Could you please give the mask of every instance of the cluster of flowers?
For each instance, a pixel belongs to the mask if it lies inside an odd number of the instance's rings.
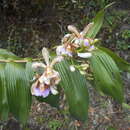
[[[42,54],[46,64],[36,62],[32,64],[32,68],[37,72],[38,72],[38,70],[42,68],[44,73],[40,74],[37,73],[34,78],[35,82],[32,84],[31,91],[32,95],[38,96],[47,97],[50,93],[54,95],[58,94],[57,87],[56,87],[60,81],[61,80],[58,72],[53,69],[54,64],[55,64],[62,61],[64,58],[64,56],[74,57],[72,56],[76,54],[79,57],[84,58],[88,58],[92,56],[91,50],[92,51],[96,49],[94,45],[95,42],[97,42],[97,39],[84,38],[86,34],[92,26],[94,24],[90,23],[85,27],[83,31],[79,33],[75,26],[70,25],[69,24],[68,29],[71,33],[72,34],[67,34],[63,37],[62,41],[62,45],[58,46],[56,50],[57,57],[53,59],[51,63],[50,62],[49,58],[49,53],[46,48],[43,48],[42,50]],[[72,66],[69,68],[73,71],[75,71],[75,68]]]
[[[95,50],[96,49],[94,45],[98,40],[96,39],[85,38],[86,33],[88,32],[91,27],[92,27],[93,23],[91,23],[87,25],[82,32],[79,33],[75,26],[70,25],[69,24],[68,29],[71,33],[72,34],[67,34],[63,37],[62,41],[62,45],[58,46],[56,50],[57,55],[66,55],[71,57],[75,54],[79,57],[84,58],[88,58],[92,56],[91,51]]]

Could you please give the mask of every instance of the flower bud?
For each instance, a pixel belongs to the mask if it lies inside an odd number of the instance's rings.
[[[74,72],[75,70],[75,68],[72,64],[70,67],[71,72]]]

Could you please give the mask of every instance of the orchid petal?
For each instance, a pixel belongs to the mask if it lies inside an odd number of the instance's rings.
[[[75,40],[75,44],[83,45],[82,44],[84,43],[84,39],[83,38],[79,38]]]
[[[90,23],[86,26],[82,32],[82,37],[84,37],[89,31],[93,26],[95,24],[93,23],[94,22]]]
[[[73,33],[78,37],[80,37],[80,34],[75,26],[71,25],[68,25],[68,30]]]
[[[49,65],[49,53],[47,49],[45,48],[42,49],[42,54],[47,66]]]
[[[44,83],[44,75],[43,75],[38,79],[40,83]]]
[[[64,55],[68,55],[68,56],[72,57],[72,53],[68,51],[66,51]]]
[[[56,86],[51,86],[50,88],[51,92],[53,95],[57,95],[58,93],[57,89],[56,91]]]
[[[39,71],[41,69],[46,67],[46,65],[42,63],[38,62],[34,62],[33,64],[32,62],[32,67],[34,71]]]
[[[71,34],[67,34],[62,38],[61,42],[64,43],[66,43],[69,39],[71,36]]]
[[[64,46],[62,45],[60,46],[58,46],[56,50],[57,55],[59,56],[63,55],[67,55],[71,57],[72,57],[72,53],[70,51],[66,50]]]
[[[63,54],[62,53],[66,50],[65,49],[63,45],[59,46],[58,46],[56,50],[56,54],[59,56]]]
[[[39,82],[38,79],[36,82],[32,84],[31,90],[31,94],[34,95],[35,95],[35,90],[38,86]]]
[[[57,71],[55,74],[55,78],[54,76],[55,80],[55,85],[59,83],[61,79],[59,73]]]
[[[93,55],[90,53],[77,53],[79,57],[84,58],[89,58]]]
[[[41,96],[45,98],[46,97],[50,94],[50,89],[48,88],[43,91]]]
[[[74,42],[77,46],[78,45],[80,44],[80,39],[77,38]]]
[[[88,51],[92,51],[95,50],[95,46],[94,45],[90,46],[90,47]]]
[[[55,64],[60,62],[63,61],[64,57],[62,56],[57,56],[57,57],[53,59],[50,65],[50,67],[54,67],[52,66],[55,65]]]
[[[72,34],[67,34],[63,37],[65,38],[69,38],[71,35]]]
[[[34,95],[37,96],[42,96],[42,93],[39,88],[35,88],[34,91]]]

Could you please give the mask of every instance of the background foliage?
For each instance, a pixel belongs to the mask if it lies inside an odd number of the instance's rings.
[[[9,49],[10,50],[21,56],[35,55],[39,53],[43,45],[47,47],[53,46],[60,43],[60,40],[64,35],[67,31],[66,26],[69,24],[75,24],[78,28],[82,29],[86,24],[90,22],[97,12],[111,2],[114,0],[62,0],[64,1],[56,0],[36,0],[38,1],[32,0],[12,0],[10,1],[6,0],[2,0],[0,4],[0,13],[1,11],[0,19],[1,17],[0,47]],[[129,49],[129,42],[130,38],[129,33],[129,28],[130,30],[129,23],[130,19],[129,14],[129,0],[122,1],[120,0],[116,0],[115,5],[110,8],[107,12],[105,16],[105,23],[99,36],[102,38],[104,45],[113,49],[119,50],[123,49],[125,50]]]
[[[27,56],[31,56],[36,57],[39,52],[43,46],[49,47],[49,48],[54,46],[60,43],[61,38],[67,31],[66,26],[69,24],[73,24],[82,29],[86,23],[90,22],[91,18],[93,18],[98,10],[104,7],[109,3],[114,1],[112,0],[62,0],[64,1],[58,0],[37,0],[39,1],[31,0],[2,0],[0,4],[0,13],[1,11],[0,20],[0,24],[1,28],[0,35],[0,48],[5,48],[13,52],[18,55],[23,57]],[[130,18],[129,11],[130,9],[129,4],[130,6],[129,0],[120,1],[122,0],[116,0],[116,4],[111,8],[107,12],[105,16],[105,23],[102,29],[98,35],[101,39],[106,47],[108,47],[115,51],[129,61],[130,61],[130,56],[129,58],[130,52],[129,53],[130,46],[130,38],[129,34],[130,26]],[[49,119],[41,117],[42,118],[38,118],[38,123],[42,124],[46,121],[48,122]],[[111,104],[107,104],[104,100],[103,108],[105,105],[108,106]],[[55,124],[51,122],[50,128]],[[74,123],[72,127],[78,127]],[[4,107],[8,108],[6,102]],[[61,120],[62,124],[67,122]],[[92,125],[96,128],[96,125],[94,126],[94,120]],[[127,98],[127,102],[129,103],[129,98]],[[119,126],[115,124],[115,126],[119,128]],[[66,114],[61,115],[66,117]],[[98,120],[95,116],[95,121]],[[62,126],[58,125],[57,128]],[[1,69],[4,66],[0,66]],[[3,73],[1,70],[1,76]],[[113,103],[113,107],[114,105],[117,103]],[[97,125],[100,129],[100,122],[99,126]],[[4,79],[4,74],[2,79]],[[120,122],[117,124],[121,124]],[[2,109],[5,110],[9,109]],[[126,127],[129,126],[125,125]],[[95,106],[97,105],[92,105]],[[65,113],[67,112],[62,112]]]

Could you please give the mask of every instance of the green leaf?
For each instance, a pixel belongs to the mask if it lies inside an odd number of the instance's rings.
[[[13,113],[15,117],[23,123],[25,123],[27,120],[27,116],[28,118],[29,111],[31,104],[31,98],[30,89],[29,80],[26,74],[25,65],[26,64],[16,63],[7,63],[5,68],[6,82],[7,91],[9,107],[11,113]]]
[[[130,72],[130,63],[129,63],[120,57],[110,50],[104,47],[98,47],[99,49],[105,52],[113,58],[113,59],[116,63],[120,70],[126,71]]]
[[[122,103],[124,99],[123,91],[122,82],[119,70],[117,66],[111,57],[104,52],[99,50],[98,50],[94,52],[93,51],[93,55],[90,59],[90,66],[92,70],[94,75],[95,83],[97,89],[105,94],[106,94],[113,97],[116,100],[120,103]]]
[[[14,59],[18,58],[16,55],[11,52],[8,51],[4,49],[0,49],[0,59],[13,58]]]
[[[13,56],[17,56],[11,52],[10,52],[5,49],[1,49],[0,47],[0,55],[4,55]]]
[[[6,86],[5,75],[4,70],[5,64],[3,63],[1,64],[0,65],[0,119],[5,120],[7,120],[8,116],[9,109],[8,105],[7,94]]]
[[[32,80],[34,75],[34,70],[32,68],[32,62],[28,62],[27,61],[25,70],[26,72],[26,76],[28,77],[28,81],[29,80]],[[29,82],[30,82],[31,81],[29,81]]]
[[[104,17],[104,9],[100,11],[99,11],[93,21],[94,24],[89,31],[86,36],[86,37],[91,38],[95,38],[101,27],[103,23]]]
[[[6,63],[2,62],[4,60],[11,60],[11,61],[15,60],[24,59],[18,57],[12,53],[7,51],[8,50],[0,49],[0,59],[3,60],[0,63],[0,118],[4,120],[6,120],[9,112],[13,114],[17,120],[18,119],[22,124],[26,123],[31,105],[31,99],[32,97],[30,91],[31,82],[30,81],[32,78],[34,73],[33,73],[31,65],[33,64],[31,62],[25,63],[18,63],[12,62]]]
[[[60,86],[62,86],[64,90],[67,100],[67,101],[69,105],[69,110],[73,117],[75,117],[75,118],[83,121],[87,120],[88,113],[88,109],[89,99],[87,87],[87,82],[84,76],[80,74],[80,73],[77,69],[75,72],[71,72],[69,68],[70,65],[69,64],[67,61],[62,61],[62,62],[58,64],[55,66],[59,73],[60,73],[61,79]]]
[[[100,10],[95,17],[92,22],[95,24],[90,28],[90,29],[86,35],[87,38],[95,38],[101,27],[102,27],[104,18],[105,10],[106,9],[115,3],[110,3],[112,4],[107,5],[104,9]]]

